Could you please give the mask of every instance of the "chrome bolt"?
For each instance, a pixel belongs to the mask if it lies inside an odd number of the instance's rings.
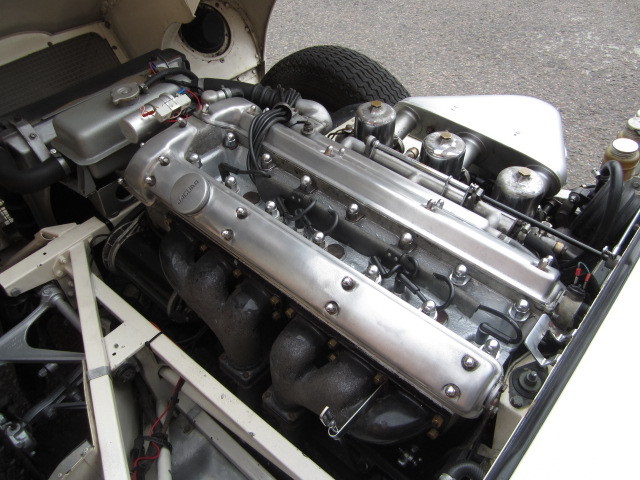
[[[348,221],[354,221],[358,219],[360,215],[360,208],[358,204],[354,203],[351,204],[347,206],[346,217]]]
[[[412,234],[408,232],[406,232],[401,235],[398,246],[404,251],[408,251],[413,247],[414,243],[414,239]]]
[[[352,277],[346,276],[341,281],[341,285],[343,289],[347,291],[351,290],[355,287],[356,283],[354,279]]]
[[[236,177],[230,175],[228,176],[227,176],[224,183],[226,187],[227,187],[235,191],[238,191],[238,186]]]
[[[525,299],[520,299],[511,306],[509,310],[509,314],[514,320],[522,322],[526,320],[529,316],[530,310],[530,306],[529,302]]]
[[[188,159],[187,157],[188,162],[192,164],[197,166],[199,168],[202,166],[200,157],[197,153],[193,152],[194,153],[189,154]]]
[[[234,149],[236,148],[238,144],[236,136],[233,132],[227,132],[224,137],[223,142],[223,146],[228,149]]]
[[[35,133],[30,133],[29,136],[30,139],[35,139],[37,138],[37,134]]]
[[[210,105],[207,103],[206,103],[202,105],[201,112],[204,114],[208,114],[210,111]]]
[[[279,212],[276,203],[273,201],[267,201],[265,204],[265,211],[269,214],[275,218],[279,218]]]
[[[445,395],[450,398],[455,398],[459,397],[460,393],[460,391],[459,387],[453,384],[447,384],[449,385],[445,385],[444,390]]]
[[[372,264],[367,267],[367,268],[364,273],[366,277],[367,277],[377,282],[380,278],[380,274],[379,269],[376,265]]]
[[[262,168],[265,169],[269,169],[273,167],[274,166],[272,157],[269,153],[265,153],[261,155],[261,160]]]
[[[248,210],[246,208],[242,207],[238,207],[236,210],[236,214],[237,218],[242,219],[246,219],[249,214]]]
[[[234,232],[230,229],[226,229],[221,232],[221,234],[222,238],[227,241],[231,241],[234,237]]]
[[[455,286],[462,286],[467,284],[470,279],[467,268],[464,264],[460,264],[455,267],[449,278]]]
[[[315,232],[312,237],[312,241],[314,244],[319,246],[323,248],[325,247],[325,237],[324,233],[320,232]]]
[[[58,152],[55,148],[51,148],[49,151],[50,155],[56,155]]]
[[[168,157],[164,156],[160,156],[158,159],[160,165],[165,166],[169,165],[170,164],[170,160]]]
[[[332,315],[336,315],[338,313],[339,309],[338,305],[336,302],[330,301],[325,306],[325,310],[328,314]]]
[[[553,256],[547,256],[542,258],[538,261],[538,262],[536,266],[541,270],[546,271],[551,264],[553,260]]]
[[[182,118],[178,118],[177,125],[178,123],[179,128],[184,128],[186,127],[188,123],[186,119]]]
[[[253,105],[248,108],[247,113],[251,114],[252,115],[256,113],[256,105]]]
[[[431,211],[435,211],[437,209],[442,209],[444,206],[444,200],[440,199],[436,200],[432,199],[429,199],[424,207]]]
[[[478,361],[473,357],[467,354],[462,357],[462,365],[464,369],[468,371],[472,371],[476,369],[478,366]]]
[[[144,181],[147,185],[152,186],[153,186],[156,184],[156,180],[154,176],[146,176],[144,179]]]
[[[436,303],[432,300],[427,300],[427,301],[423,303],[421,307],[421,311],[430,318],[435,319],[437,318],[437,312]]]
[[[488,339],[490,340],[486,341],[482,347],[482,350],[491,355],[495,357],[497,357],[498,354],[500,349],[500,345],[498,341],[495,339]]]
[[[306,175],[303,175],[300,180],[300,187],[299,185],[300,190],[301,190],[306,193],[310,193],[313,189],[313,182],[310,176]]]
[[[117,180],[118,185],[123,186],[127,185],[126,184],[126,181],[123,179],[125,178],[119,177]]]
[[[334,150],[333,146],[330,145],[329,147],[328,145],[324,152],[324,155],[327,156],[333,156],[334,152]]]
[[[311,134],[314,130],[313,125],[310,121],[306,121],[303,126],[302,131],[303,134]]]

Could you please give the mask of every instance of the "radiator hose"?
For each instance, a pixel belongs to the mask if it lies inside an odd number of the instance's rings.
[[[56,158],[50,157],[37,165],[23,170],[18,169],[15,163],[13,156],[4,148],[0,147],[0,186],[10,192],[20,194],[25,194],[34,193],[47,187],[64,178],[67,174],[62,166]]]

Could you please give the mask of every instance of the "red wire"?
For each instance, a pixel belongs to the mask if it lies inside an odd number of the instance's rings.
[[[149,443],[151,443],[156,450],[156,454],[152,456],[138,457],[134,462],[133,467],[134,471],[133,480],[137,480],[137,467],[140,462],[146,460],[156,460],[159,456],[161,452],[161,448],[153,441]],[[167,413],[170,407],[171,400],[169,400],[164,410],[161,414],[155,421],[149,431],[149,436],[153,436],[153,433],[155,429]],[[178,390],[181,385],[182,378],[180,378],[174,388],[170,397],[170,398],[174,397]]]
[[[195,99],[198,105],[198,109],[201,109],[202,107],[201,101],[200,100],[197,94],[196,94],[192,91],[189,89],[185,89],[186,92],[192,95]]]

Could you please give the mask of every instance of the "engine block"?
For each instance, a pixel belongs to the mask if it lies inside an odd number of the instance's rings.
[[[207,112],[155,135],[133,157],[123,177],[127,185],[145,205],[176,215],[298,303],[317,320],[391,377],[449,412],[474,419],[492,404],[502,385],[502,362],[535,322],[535,313],[553,310],[564,290],[557,270],[543,265],[531,254],[508,243],[488,219],[393,172],[361,154],[319,134],[322,124],[297,113],[287,125],[273,125],[262,146],[266,173],[256,173],[252,183],[245,168],[249,125],[260,109],[245,99],[225,99],[209,106]],[[530,306],[526,315],[511,320],[514,305],[524,302]]]

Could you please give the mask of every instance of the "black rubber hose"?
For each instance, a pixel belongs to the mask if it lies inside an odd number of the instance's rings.
[[[472,480],[481,480],[484,478],[485,474],[484,470],[476,463],[469,461],[465,461],[453,465],[449,467],[446,472],[451,477],[456,480],[461,480],[464,478],[468,478]]]
[[[10,192],[21,194],[25,194],[34,193],[47,187],[62,179],[66,176],[66,172],[56,158],[51,157],[35,166],[20,171],[15,164],[13,156],[5,149],[0,146],[0,186]]]
[[[258,84],[252,84],[236,81],[223,79],[206,78],[201,81],[204,90],[220,90],[224,88],[230,89],[232,93],[239,93],[243,94],[233,96],[242,96],[247,99],[256,104],[261,108],[272,108],[278,103],[282,102],[289,103],[292,107],[299,98],[299,94],[293,94],[293,89],[280,89]]]
[[[195,83],[199,82],[199,77],[189,70],[184,68],[168,68],[170,69],[163,70],[154,75],[141,85],[143,91],[149,88],[153,84],[158,82],[169,76],[179,75],[183,75],[189,78]]]

